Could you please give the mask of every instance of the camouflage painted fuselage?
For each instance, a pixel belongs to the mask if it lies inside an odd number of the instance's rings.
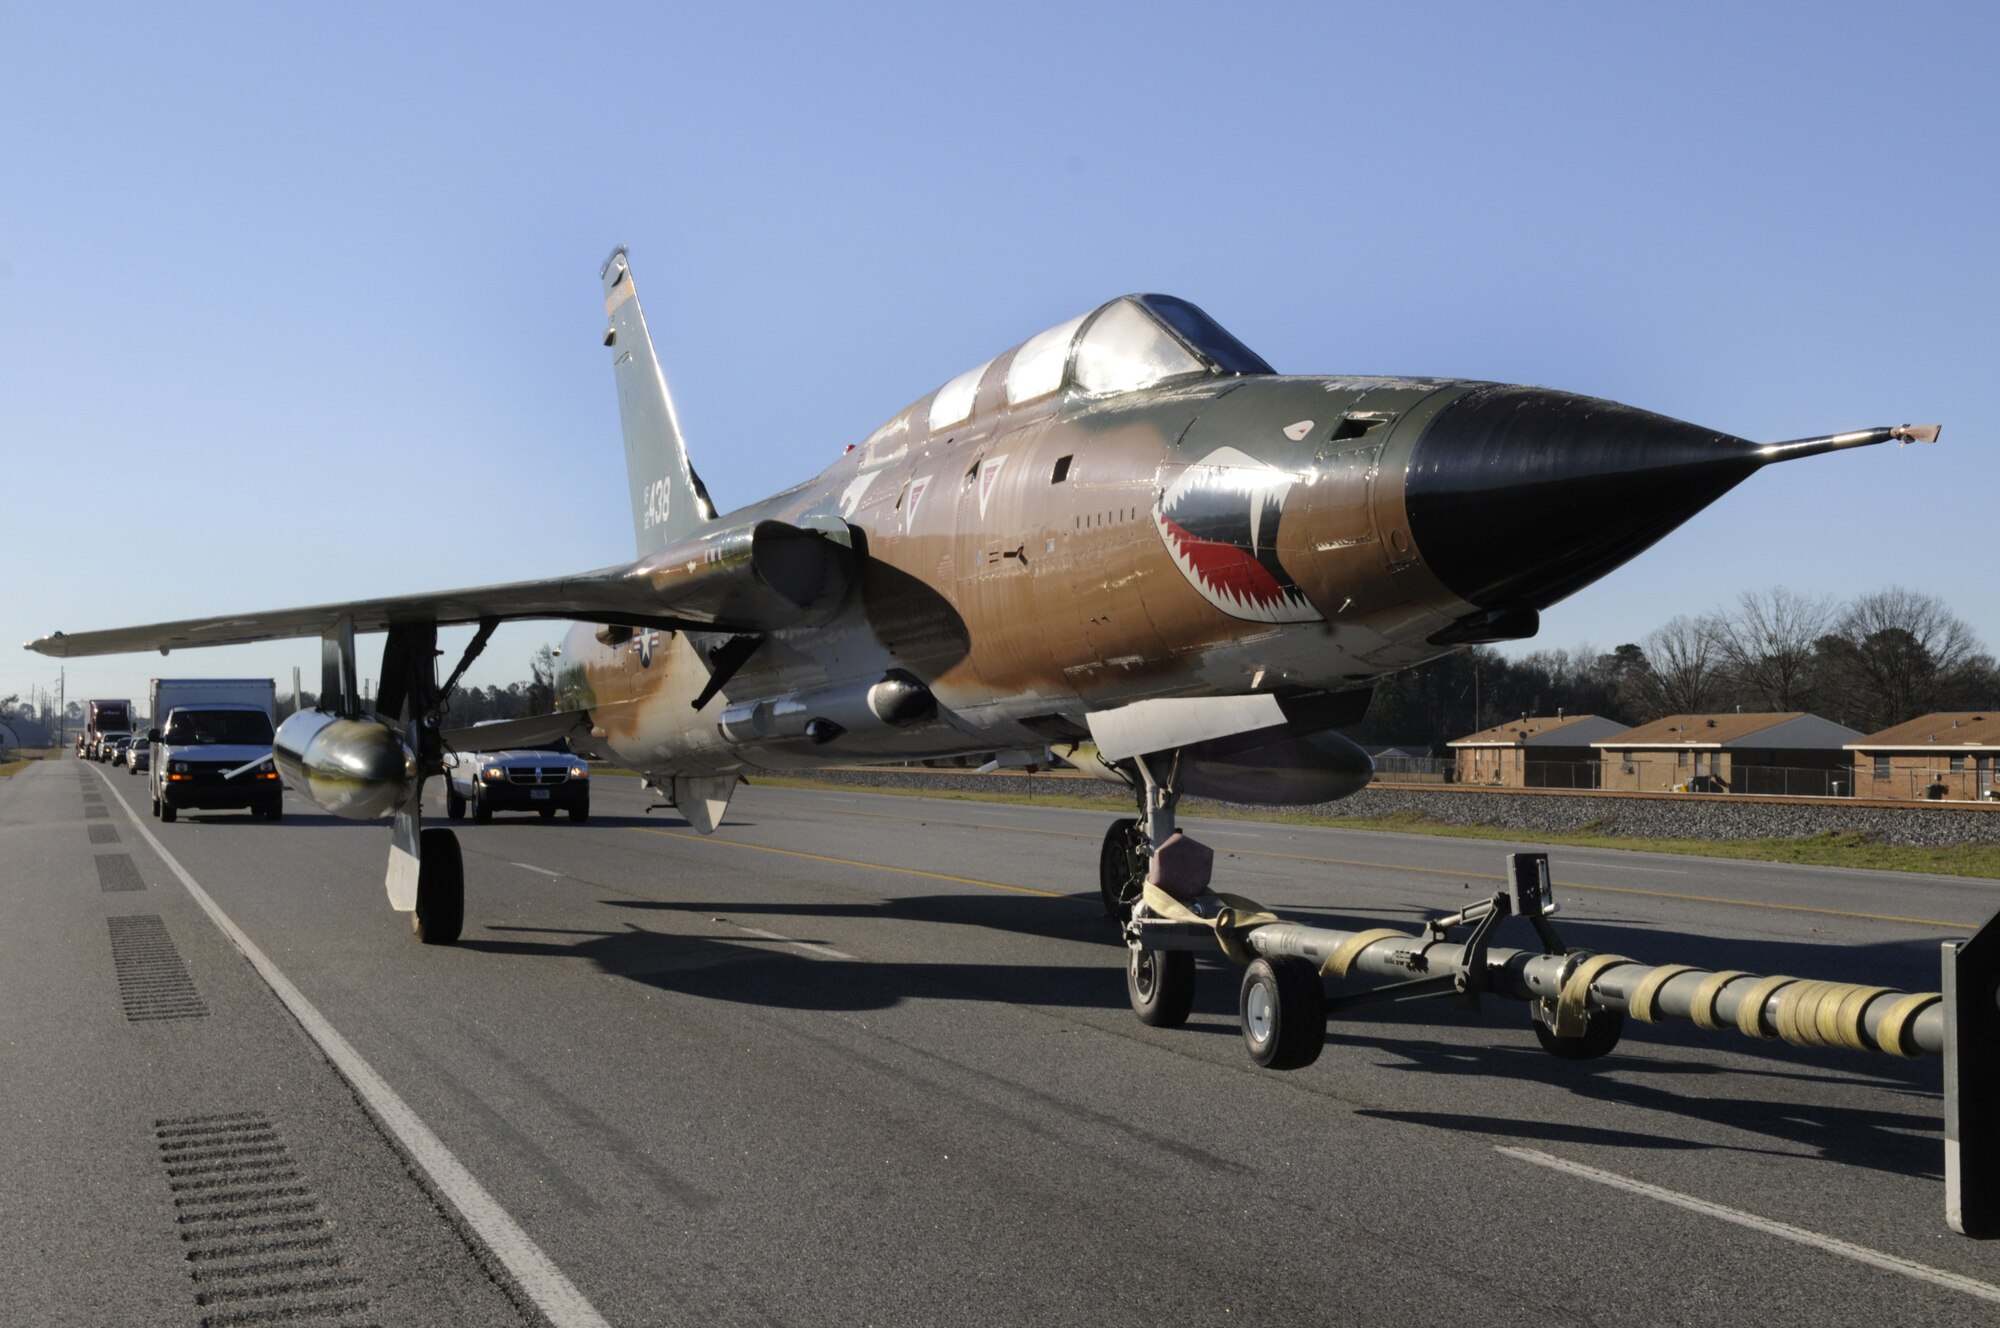
[[[1402,486],[1416,440],[1439,409],[1475,385],[1427,380],[1249,376],[1208,378],[1095,400],[1074,391],[1008,408],[1003,355],[988,369],[971,419],[937,433],[925,429],[930,397],[911,405],[814,480],[718,522],[844,520],[860,558],[855,589],[828,623],[774,634],[699,712],[690,705],[710,679],[709,652],[725,637],[648,631],[611,646],[603,629],[581,624],[565,642],[562,704],[591,711],[597,753],[655,774],[740,772],[1029,748],[1085,736],[1083,714],[1153,697],[1366,689],[1375,677],[1444,652],[1428,640],[1474,610],[1429,573],[1410,532]],[[899,671],[924,683],[938,700],[934,719],[902,726],[852,726],[824,743],[797,736],[726,736],[722,716],[747,704],[802,705]]]

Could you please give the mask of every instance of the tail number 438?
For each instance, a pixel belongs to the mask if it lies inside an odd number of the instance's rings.
[[[667,523],[668,519],[671,491],[669,479],[664,478],[648,483],[644,491],[645,504],[644,511],[644,521],[648,527]]]

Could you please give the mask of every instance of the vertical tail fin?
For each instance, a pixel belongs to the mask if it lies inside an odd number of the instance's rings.
[[[713,506],[689,462],[674,407],[636,295],[625,248],[615,249],[601,271],[609,323],[604,339],[613,356],[639,557],[646,556],[691,533],[715,516]]]

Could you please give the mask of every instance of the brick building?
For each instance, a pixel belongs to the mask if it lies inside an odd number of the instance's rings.
[[[1863,737],[1858,731],[1805,712],[1672,715],[1591,744],[1602,756],[1601,788],[1634,792],[1669,790],[1816,795],[1848,792],[1851,756],[1846,747]]]
[[[1958,800],[1989,799],[1996,795],[1995,755],[2000,753],[2000,712],[1935,712],[1846,744],[1852,756],[1855,790],[1858,796],[1901,799],[1941,798]]]
[[[1507,787],[1558,788],[1596,788],[1597,756],[1590,743],[1627,731],[1625,724],[1593,715],[1522,717],[1447,743],[1455,756],[1455,780],[1460,783]]]

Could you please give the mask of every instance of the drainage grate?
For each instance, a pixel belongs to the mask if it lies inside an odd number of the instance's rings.
[[[153,1021],[205,1017],[210,1013],[192,983],[181,958],[159,915],[130,915],[107,918],[120,996],[128,1021]]]
[[[363,1278],[348,1272],[331,1222],[270,1119],[252,1111],[159,1119],[153,1129],[166,1173],[203,1328],[278,1322],[292,1324],[340,1322],[371,1309]]]
[[[84,810],[85,818],[90,819],[107,818],[109,814],[108,810],[102,803],[94,804],[86,803]]]
[[[130,855],[122,853],[96,855],[94,859],[100,879],[100,890],[104,892],[137,891],[146,889],[146,884],[139,874]],[[114,953],[117,946],[114,932]]]
[[[91,825],[87,827],[90,844],[113,844],[121,842],[117,828],[112,825]]]

